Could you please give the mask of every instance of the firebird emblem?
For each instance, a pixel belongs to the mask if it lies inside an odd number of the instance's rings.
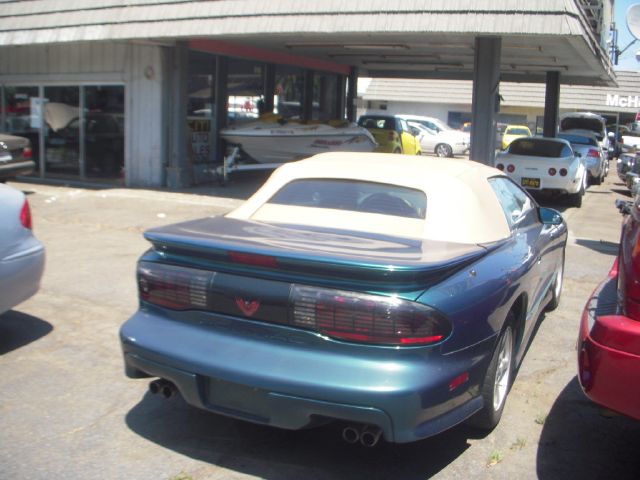
[[[256,313],[260,306],[260,302],[256,300],[251,301],[247,301],[240,297],[236,297],[235,301],[240,310],[247,316],[250,317]]]

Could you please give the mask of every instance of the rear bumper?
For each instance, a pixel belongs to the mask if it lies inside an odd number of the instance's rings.
[[[120,335],[127,375],[134,378],[149,376],[160,377],[172,381],[189,404],[220,414],[285,429],[299,429],[313,424],[319,417],[380,426],[386,440],[392,442],[409,442],[437,434],[463,421],[482,407],[479,386],[487,367],[494,342],[492,338],[458,354],[423,356],[415,348],[411,354],[392,349],[377,349],[372,355],[364,348],[346,353],[340,343],[318,337],[309,342],[303,337],[316,336],[305,331],[297,335],[283,335],[282,327],[201,313],[199,320],[187,323],[170,319],[148,310],[140,310],[123,325]],[[469,381],[453,391],[449,390],[450,381],[465,372],[469,372]],[[318,349],[318,342],[330,343]]]
[[[12,254],[9,258],[0,259],[0,313],[7,311],[31,297],[38,291],[45,264],[45,252],[44,248],[39,241],[33,238],[23,251]]]
[[[35,167],[35,161],[22,161],[20,162],[0,163],[0,179],[6,179],[15,177],[21,175],[26,175],[32,173]]]
[[[605,407],[636,419],[640,420],[640,322],[621,315],[617,314],[616,290],[617,276],[611,276],[598,286],[583,311],[578,342],[578,360],[579,378],[583,391],[593,401]]]

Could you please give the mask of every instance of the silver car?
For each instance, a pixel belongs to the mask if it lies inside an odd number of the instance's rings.
[[[582,130],[580,131],[569,131],[559,133],[557,137],[568,141],[575,153],[579,155],[584,161],[588,171],[589,181],[590,184],[598,185],[603,182],[608,172],[608,161],[600,146],[597,136],[587,131]]]
[[[0,314],[4,313],[32,296],[38,291],[45,264],[45,250],[43,244],[33,235],[31,214],[28,200],[22,192],[0,183]]]

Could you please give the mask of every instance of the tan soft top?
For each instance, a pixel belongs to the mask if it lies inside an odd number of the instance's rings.
[[[510,232],[505,215],[487,179],[492,177],[505,175],[498,170],[473,161],[458,159],[445,159],[392,154],[370,153],[337,152],[320,154],[304,160],[285,164],[278,168],[258,191],[242,205],[226,215],[231,218],[278,223],[310,225],[389,234],[409,237],[465,243],[488,243],[508,237]],[[403,218],[387,215],[305,207],[267,204],[268,200],[288,182],[306,178],[349,179],[402,186],[423,191],[427,198],[426,219]]]

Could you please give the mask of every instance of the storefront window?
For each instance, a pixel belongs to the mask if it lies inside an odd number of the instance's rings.
[[[312,118],[315,120],[328,121],[342,118],[342,114],[338,114],[337,110],[338,80],[337,75],[333,74],[323,74],[315,73],[314,78]]]
[[[9,86],[4,88],[5,96],[4,102],[5,108],[4,116],[5,124],[3,130],[10,134],[30,139],[33,156],[32,158],[36,164],[34,171],[34,175],[39,175],[40,152],[39,143],[39,118],[40,104],[38,96],[38,87],[13,87]]]
[[[85,125],[84,134],[85,171],[87,177],[112,178],[123,178],[124,168],[124,86],[86,86],[84,90]]]
[[[215,74],[215,56],[199,52],[189,51],[189,68],[187,84],[187,125],[188,145],[192,163],[197,164],[207,163],[210,155],[211,145],[212,116],[215,110],[214,96]]]
[[[281,116],[288,119],[302,119],[302,109],[304,94],[304,69],[285,66],[276,66],[276,78],[275,99],[274,97],[275,112]]]
[[[228,92],[228,121],[230,125],[251,121],[255,121],[259,116],[262,109],[261,105],[263,101],[263,68],[262,64],[254,61],[232,59],[229,61]]]
[[[45,175],[79,176],[80,172],[80,131],[79,86],[67,86],[59,87],[45,87],[44,92],[45,101],[43,106],[44,116],[45,160]]]

